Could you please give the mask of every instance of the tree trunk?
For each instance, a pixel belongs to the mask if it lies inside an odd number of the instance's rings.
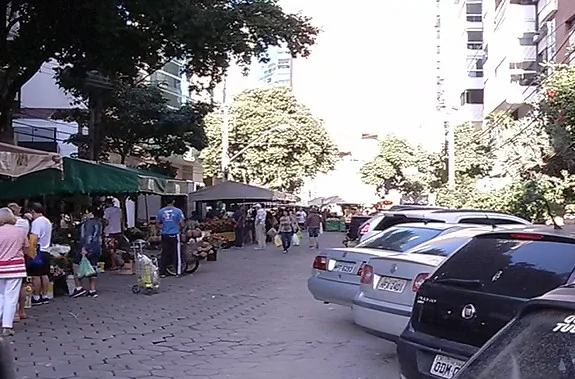
[[[13,127],[12,126],[12,108],[13,102],[4,103],[0,102],[0,142],[11,144],[15,143]]]

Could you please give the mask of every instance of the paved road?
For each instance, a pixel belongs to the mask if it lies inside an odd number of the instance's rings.
[[[289,255],[282,255],[276,248],[271,247],[265,252],[255,251],[250,248],[222,252],[217,262],[205,262],[194,276],[163,280],[161,293],[150,297],[130,293],[130,287],[136,278],[104,274],[101,279],[101,294],[99,299],[83,298],[79,299],[57,298],[51,304],[31,310],[30,319],[18,324],[13,344],[20,378],[40,378],[47,379],[168,378],[309,379],[313,378],[370,379],[394,379],[398,377],[394,346],[367,334],[352,325],[349,309],[322,304],[313,300],[307,290],[306,283],[314,253],[306,247],[295,248]],[[342,236],[325,234],[324,245],[338,246]]]

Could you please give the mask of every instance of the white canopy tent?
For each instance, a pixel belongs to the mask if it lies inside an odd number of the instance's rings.
[[[59,154],[46,152],[22,147],[3,143],[0,143],[0,176],[5,176],[15,178],[31,173],[48,169],[52,169],[63,170],[63,162],[62,158]]]

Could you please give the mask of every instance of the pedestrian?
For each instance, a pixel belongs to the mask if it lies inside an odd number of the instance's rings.
[[[89,290],[86,291],[77,275],[78,269],[83,257],[86,257],[92,266],[96,269],[97,264],[102,254],[102,244],[103,226],[101,218],[103,212],[97,206],[91,206],[88,212],[87,217],[80,227],[80,236],[78,250],[73,261],[74,279],[76,287],[70,297],[77,298],[86,295],[93,298],[98,297],[96,286],[96,280],[97,274],[87,278],[89,282]]]
[[[28,254],[31,258],[35,259],[39,253],[40,257],[38,264],[29,259],[28,272],[32,278],[33,295],[32,298],[32,305],[40,305],[49,303],[48,295],[49,277],[51,266],[51,255],[49,251],[51,246],[52,224],[44,215],[44,207],[39,203],[32,203],[30,207],[30,212],[33,219],[29,235],[30,243]]]
[[[256,214],[254,224],[255,232],[257,244],[256,250],[264,250],[266,247],[266,240],[267,236],[266,231],[266,225],[267,213],[264,207],[260,204],[255,204]]]
[[[235,246],[242,249],[244,240],[245,216],[245,209],[243,205],[234,212],[233,217],[235,221],[235,226],[234,230],[235,234]]]
[[[21,228],[15,226],[17,219],[9,208],[0,208],[0,313],[2,317],[2,336],[6,337],[14,334],[13,329],[13,323],[19,299],[22,283],[22,279],[27,277],[24,255],[29,246],[27,233]]]
[[[307,217],[305,225],[308,231],[310,248],[319,248],[319,240],[320,230],[322,223],[322,217],[319,213],[317,209],[314,208],[310,210],[310,214]]]
[[[281,238],[282,245],[284,254],[288,253],[289,248],[291,247],[292,239],[293,235],[296,230],[297,226],[295,219],[291,216],[287,210],[280,211],[279,226],[279,231]]]
[[[16,203],[9,203],[8,206],[16,218],[15,226],[25,231],[27,237],[30,230],[30,222],[27,218],[21,217],[22,212],[22,208]],[[25,285],[26,278],[23,279],[23,284],[21,287],[18,305],[18,309],[16,313],[14,321],[19,321],[27,318],[25,309],[25,305],[27,294],[28,296],[24,283]]]
[[[105,227],[104,232],[105,236],[114,240],[117,247],[124,252],[128,252],[130,248],[128,240],[124,237],[122,229],[122,211],[119,207],[115,205],[113,198],[107,198],[104,202],[104,213],[103,217],[100,221],[104,223]]]
[[[160,275],[164,278],[167,274],[167,269],[170,263],[173,265],[176,275],[181,277],[182,271],[181,240],[180,235],[180,230],[184,225],[184,216],[182,210],[175,206],[175,199],[169,198],[166,201],[166,206],[157,212],[157,221],[161,227],[161,242],[162,250],[160,262]]]
[[[299,208],[295,215],[296,215],[297,220],[298,224],[300,230],[304,230],[305,226],[305,222],[307,217],[307,213],[301,208]]]

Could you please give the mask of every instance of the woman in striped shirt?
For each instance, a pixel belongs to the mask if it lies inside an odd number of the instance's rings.
[[[12,328],[22,282],[22,278],[26,278],[26,270],[24,256],[24,251],[26,251],[29,245],[26,232],[22,229],[15,226],[16,222],[16,218],[9,208],[0,208],[0,312],[2,319],[2,336],[12,336],[14,333]]]

